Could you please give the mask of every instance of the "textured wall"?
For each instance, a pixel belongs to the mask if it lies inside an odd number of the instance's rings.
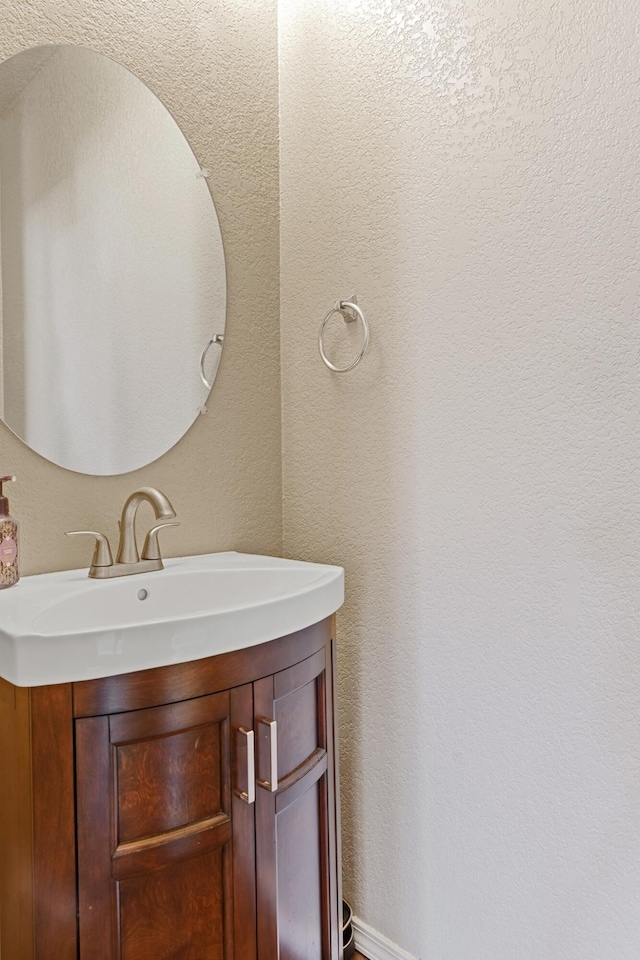
[[[640,942],[640,656],[638,645],[640,394],[637,257],[640,195],[638,176],[640,45],[635,8],[621,0],[596,4],[570,0],[280,0],[284,548],[288,554],[346,564],[348,599],[339,621],[346,892],[362,919],[423,960],[637,960]],[[372,325],[371,351],[357,371],[339,379],[320,364],[315,343],[317,324],[334,300],[356,291]]]
[[[125,496],[142,483],[159,486],[172,500],[183,525],[165,535],[165,553],[175,555],[230,549],[277,553],[281,551],[281,503],[278,284],[277,40],[275,0],[247,0],[241,4],[224,0],[111,0],[90,4],[75,0],[0,0],[0,60],[34,45],[61,41],[85,45],[114,58],[132,70],[158,94],[181,126],[202,165],[213,171],[209,182],[218,208],[227,258],[228,310],[224,356],[205,418],[201,417],[183,440],[161,460],[135,473],[113,478],[86,477],[57,468],[30,451],[0,424],[0,469],[20,476],[11,496],[12,511],[22,522],[21,546],[23,574],[89,564],[91,545],[65,539],[65,529],[99,529],[117,538],[117,521]]]

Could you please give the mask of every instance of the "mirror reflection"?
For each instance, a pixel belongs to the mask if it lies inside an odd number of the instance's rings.
[[[59,465],[88,474],[122,474],[152,462],[174,445],[195,421],[209,393],[202,380],[213,383],[220,357],[225,320],[225,267],[221,235],[206,176],[179,127],[157,97],[126,68],[91,50],[66,45],[41,47],[21,53],[0,66],[0,417],[33,450]]]

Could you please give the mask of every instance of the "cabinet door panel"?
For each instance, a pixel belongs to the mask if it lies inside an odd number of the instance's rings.
[[[317,851],[318,826],[323,820],[324,805],[323,784],[321,779],[293,802],[277,813],[277,836],[278,911],[286,922],[279,924],[279,960],[321,960],[329,955],[325,933],[326,920],[318,906],[323,901],[323,865]],[[296,865],[304,861],[304,872],[302,876]]]
[[[237,728],[252,720],[252,692],[250,686],[174,704],[105,717],[81,719],[76,722],[79,868],[80,960],[237,960],[255,957],[255,930],[238,901],[254,899],[253,811],[249,811],[248,831],[246,807],[233,790]],[[237,918],[247,925],[236,937]]]
[[[336,861],[331,838],[335,838],[335,814],[333,768],[333,738],[327,720],[331,703],[331,667],[330,648],[325,648],[297,665],[253,684],[257,740],[256,854],[257,860],[258,926],[258,960],[336,960],[340,956],[337,915],[333,906],[337,892]],[[274,720],[277,725],[277,791],[267,788],[273,781],[271,766],[273,728],[266,725]]]
[[[208,853],[188,859],[171,866],[134,875],[118,883],[120,938],[120,955],[123,960],[138,960],[154,957],[176,960],[223,960],[230,955],[225,942],[225,882],[228,872],[223,849],[216,849]]]
[[[274,717],[277,723],[278,761],[278,781],[286,779],[292,772],[311,757],[317,749],[325,749],[326,745],[323,741],[323,728],[319,721],[318,698],[317,684],[312,680],[289,694],[281,700],[276,699]]]
[[[226,734],[219,723],[211,722],[206,726],[173,733],[153,739],[121,744],[116,749],[117,811],[118,843],[122,844],[158,834],[209,818],[229,807],[222,795],[222,789],[226,785],[220,775],[221,752]]]

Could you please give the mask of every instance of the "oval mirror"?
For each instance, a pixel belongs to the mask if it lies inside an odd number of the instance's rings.
[[[50,461],[72,470],[93,475],[121,474],[140,468],[161,456],[185,434],[203,407],[219,363],[226,312],[225,263],[220,229],[206,177],[178,125],[157,97],[125,67],[87,48],[64,45],[32,48],[0,64],[0,418],[24,442]]]

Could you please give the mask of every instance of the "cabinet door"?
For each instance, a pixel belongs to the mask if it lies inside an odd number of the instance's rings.
[[[254,683],[254,701],[257,762],[256,837],[258,915],[258,960],[337,960],[341,956],[338,927],[336,843],[333,749],[331,662],[328,646],[297,665]]]
[[[256,960],[254,810],[239,795],[246,790],[247,745],[240,728],[251,729],[253,710],[251,684],[225,692],[154,708],[76,720],[78,831],[80,959],[90,960]]]

